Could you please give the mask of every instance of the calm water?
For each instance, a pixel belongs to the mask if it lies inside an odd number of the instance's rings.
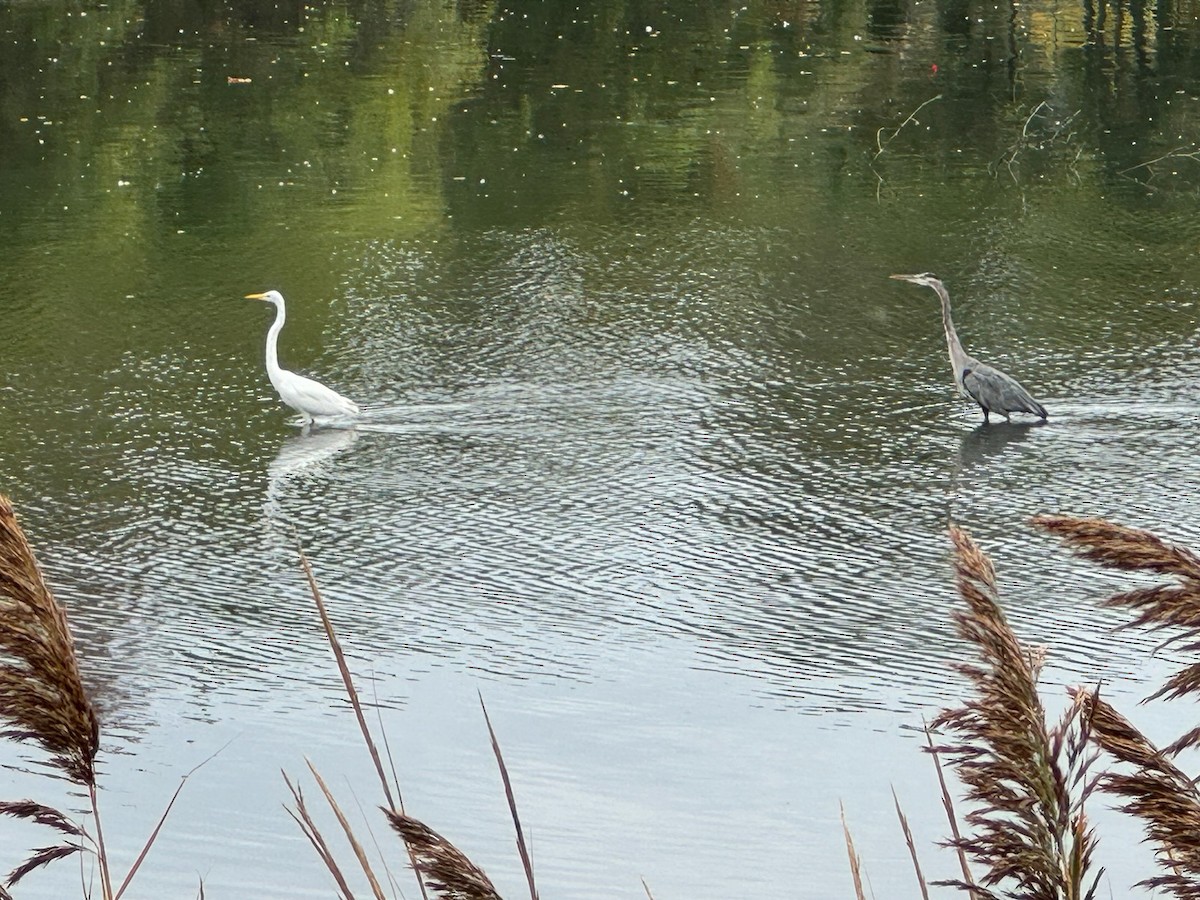
[[[104,709],[106,829],[119,861],[130,861],[181,777],[200,762],[131,895],[263,897],[329,897],[328,878],[285,812],[281,768],[299,777],[309,757],[353,810],[357,798],[398,871],[400,855],[371,812],[378,797],[295,557],[308,552],[362,684],[378,703],[410,811],[453,839],[512,897],[524,886],[477,698],[482,692],[505,751],[546,897],[672,897],[850,895],[838,806],[843,804],[877,896],[917,896],[889,790],[906,806],[931,877],[953,875],[934,779],[914,728],[959,695],[945,524],[959,520],[995,555],[1012,620],[1024,637],[1049,643],[1048,703],[1068,684],[1103,678],[1109,697],[1130,710],[1174,664],[1090,601],[1118,584],[1074,563],[1023,523],[1039,510],[1106,515],[1200,544],[1195,442],[1200,400],[1196,24],[1189,9],[1035,4],[794,2],[726,4],[379,3],[181,7],[122,2],[0,5],[0,484],[14,500],[78,634],[85,672]],[[1021,376],[1052,412],[1046,427],[990,426],[953,396],[934,294],[885,276],[932,269],[947,279],[968,350]],[[303,434],[272,392],[260,360],[270,310],[239,298],[274,286],[290,299],[282,361],[332,384],[367,407],[359,428]],[[78,805],[5,745],[0,795]],[[1100,850],[1116,897],[1149,871],[1125,825]],[[22,883],[25,898],[77,896],[78,868],[63,862]],[[47,836],[0,822],[5,868]],[[1135,711],[1152,734],[1168,738],[1192,722],[1155,705]]]

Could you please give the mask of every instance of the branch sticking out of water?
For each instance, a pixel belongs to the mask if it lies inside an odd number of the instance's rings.
[[[917,121],[916,116],[924,107],[943,98],[941,93],[926,100],[917,107],[895,128],[887,139],[883,140],[883,134],[887,128],[881,126],[877,131],[877,152],[872,158],[872,162],[884,153],[886,148],[909,123]]]
[[[1070,143],[1074,134],[1071,127],[1075,117],[1079,115],[1079,110],[1064,118],[1055,119],[1036,137],[1031,126],[1039,117],[1047,118],[1054,113],[1048,102],[1043,100],[1036,105],[1026,118],[1018,137],[1001,158],[1014,182],[1018,181],[1016,169],[1017,159],[1022,152],[1028,149],[1040,150],[1060,142],[1066,144]],[[1071,164],[1072,168],[1082,152],[1081,147]],[[1041,116],[1044,110],[1048,116]]]
[[[1152,177],[1156,174],[1153,169],[1154,164],[1173,159],[1189,159],[1195,161],[1200,161],[1200,148],[1194,145],[1190,147],[1186,146],[1176,147],[1166,153],[1152,159],[1134,165],[1118,171],[1118,175],[1127,175],[1140,169],[1146,169]]]

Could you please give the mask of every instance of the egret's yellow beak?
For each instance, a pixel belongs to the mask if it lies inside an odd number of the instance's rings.
[[[249,294],[245,295],[244,299],[264,300],[266,295],[264,291],[264,293],[257,293]]]

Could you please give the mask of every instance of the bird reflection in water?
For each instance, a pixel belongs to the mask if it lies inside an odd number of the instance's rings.
[[[287,492],[289,483],[320,474],[328,469],[333,458],[348,449],[359,439],[359,432],[354,429],[335,429],[322,431],[304,431],[285,440],[267,470],[268,482],[264,510],[269,520],[277,520],[283,517],[280,501]]]
[[[958,469],[962,470],[981,463],[1004,452],[1005,448],[1027,440],[1035,430],[1047,426],[1045,421],[1029,422],[1005,422],[988,427],[988,424],[979,425],[964,436],[960,444]]]
[[[995,463],[1007,452],[1013,452],[1013,448],[1032,437],[1037,430],[1048,426],[1044,421],[1029,423],[1004,422],[980,425],[965,434],[961,440],[958,453],[951,472],[947,514],[950,520],[955,520],[954,513],[957,499],[961,497],[964,490],[969,490],[971,478],[980,478],[988,484],[995,484]]]

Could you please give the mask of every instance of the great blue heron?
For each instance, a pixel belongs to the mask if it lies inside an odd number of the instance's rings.
[[[1001,371],[979,362],[965,352],[955,330],[952,319],[949,295],[941,280],[929,272],[918,274],[893,274],[890,278],[930,287],[936,292],[941,302],[943,323],[956,385],[961,394],[981,407],[986,424],[992,411],[1001,414],[1008,420],[1012,412],[1025,412],[1047,420],[1047,411],[1019,382]]]
[[[285,301],[279,291],[271,290],[266,292],[246,295],[246,299],[258,300],[273,304],[277,311],[275,320],[269,330],[266,341],[266,366],[269,379],[284,403],[301,413],[306,426],[314,422],[317,417],[328,418],[356,416],[361,412],[357,404],[317,381],[281,368],[278,363],[277,340],[286,320]]]

